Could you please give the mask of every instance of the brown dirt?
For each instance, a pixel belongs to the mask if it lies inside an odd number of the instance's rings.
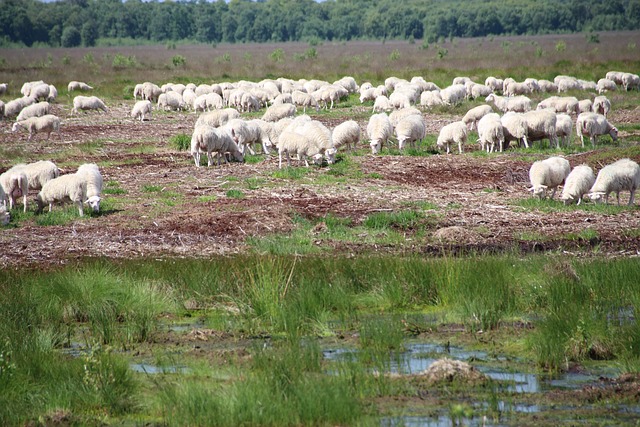
[[[117,181],[126,194],[105,196],[118,209],[108,210],[96,217],[77,219],[64,226],[37,226],[33,220],[22,221],[18,227],[0,230],[0,240],[6,249],[0,255],[0,265],[4,267],[39,263],[47,265],[65,263],[73,259],[102,256],[116,258],[177,256],[187,257],[237,253],[246,250],[246,237],[290,232],[294,227],[293,218],[295,214],[311,219],[320,218],[328,213],[349,218],[357,225],[373,212],[407,209],[407,202],[430,202],[439,208],[433,211],[435,222],[426,225],[427,237],[415,238],[410,232],[401,247],[378,247],[358,242],[340,243],[322,239],[323,229],[317,230],[318,244],[332,248],[334,252],[347,254],[375,251],[434,254],[475,250],[494,252],[519,248],[525,251],[563,250],[570,253],[589,254],[597,247],[599,255],[639,255],[640,235],[628,231],[640,229],[638,210],[628,210],[612,216],[579,210],[546,214],[513,206],[515,201],[530,197],[527,191],[529,163],[511,153],[488,158],[471,155],[395,156],[371,156],[363,149],[351,159],[363,172],[377,177],[327,186],[310,183],[306,180],[283,180],[271,176],[278,169],[277,158],[272,157],[255,164],[232,164],[217,168],[195,168],[188,153],[175,150],[168,141],[171,136],[182,133],[189,135],[196,117],[193,113],[156,113],[151,121],[141,123],[128,119],[129,102],[110,107],[109,113],[86,113],[72,118],[67,105],[55,105],[53,112],[63,118],[62,141],[54,134],[49,142],[39,135],[27,143],[25,134],[12,134],[8,125],[0,127],[0,143],[5,155],[0,161],[0,172],[17,162],[10,153],[17,153],[25,162],[50,157],[68,173],[84,162],[99,162],[105,181]],[[620,111],[614,122],[640,123],[640,111]],[[587,241],[566,238],[588,227],[596,230],[598,238]],[[444,121],[441,116],[426,114],[431,133],[436,133]],[[442,239],[432,235],[447,226],[459,231],[453,238]],[[183,196],[170,207],[161,196],[169,190]],[[254,177],[265,180],[257,189],[248,189],[243,180]],[[230,185],[242,190],[244,198],[226,197]],[[312,168],[309,176],[313,179],[329,172],[330,168]],[[585,154],[568,157],[573,167],[584,161]],[[160,192],[144,192],[145,185],[159,186]],[[214,201],[200,202],[200,196],[216,196]],[[339,121],[320,118],[331,126]],[[521,239],[527,233],[540,239]]]

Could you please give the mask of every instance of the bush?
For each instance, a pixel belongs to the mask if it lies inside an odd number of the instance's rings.
[[[134,55],[126,56],[118,53],[114,57],[112,63],[113,68],[131,68],[137,66],[137,61]]]
[[[80,32],[77,28],[73,26],[68,26],[70,27],[65,27],[62,33],[61,38],[61,45],[64,47],[78,47],[81,43],[81,36]]]
[[[175,67],[185,66],[186,62],[186,58],[184,56],[180,55],[174,55],[172,59],[172,63],[174,66]]]

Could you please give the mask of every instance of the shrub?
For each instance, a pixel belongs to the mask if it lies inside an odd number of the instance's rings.
[[[186,59],[184,56],[180,55],[174,55],[172,59],[172,63],[174,67],[178,67],[182,66],[182,67],[186,65]]]
[[[190,149],[191,141],[191,137],[186,134],[178,134],[170,137],[169,141],[171,145],[179,151],[184,151]]]
[[[78,47],[81,43],[81,36],[80,32],[77,28],[73,26],[63,28],[65,29],[62,31],[61,40],[61,45],[64,47]]]

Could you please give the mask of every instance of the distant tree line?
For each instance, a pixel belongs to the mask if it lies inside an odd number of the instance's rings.
[[[190,40],[206,43],[270,42],[369,39],[424,39],[431,41],[443,38],[601,31],[640,29],[640,0],[350,0],[328,0],[320,3],[310,0],[238,0],[209,2],[204,0],[179,1],[105,0],[65,0],[46,3],[36,0],[0,0],[0,45],[94,46],[100,38],[129,39],[147,42]]]

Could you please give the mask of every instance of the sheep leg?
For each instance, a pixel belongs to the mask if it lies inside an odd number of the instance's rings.
[[[279,151],[279,169],[283,168],[282,167],[282,153],[283,152]]]
[[[22,211],[26,213],[27,209],[27,195],[25,194],[23,194],[23,200],[24,208],[25,209]]]
[[[53,203],[49,203],[49,210],[47,211],[51,212],[52,211],[52,207]]]
[[[634,196],[636,189],[637,188],[632,188],[630,194],[630,199],[628,204],[629,206],[633,205],[634,200]]]
[[[83,205],[82,201],[77,201],[76,204],[78,207],[79,211],[79,215],[82,216],[83,216]]]
[[[252,149],[251,144],[248,144],[244,146],[246,146],[246,147],[249,151],[251,155],[255,155],[257,153]],[[245,154],[243,153],[242,153],[243,155]]]
[[[193,152],[192,155],[194,159],[195,165],[196,167],[200,167],[200,154],[197,152]]]
[[[213,156],[211,151],[207,151],[208,168],[209,167],[211,167],[213,162]]]

